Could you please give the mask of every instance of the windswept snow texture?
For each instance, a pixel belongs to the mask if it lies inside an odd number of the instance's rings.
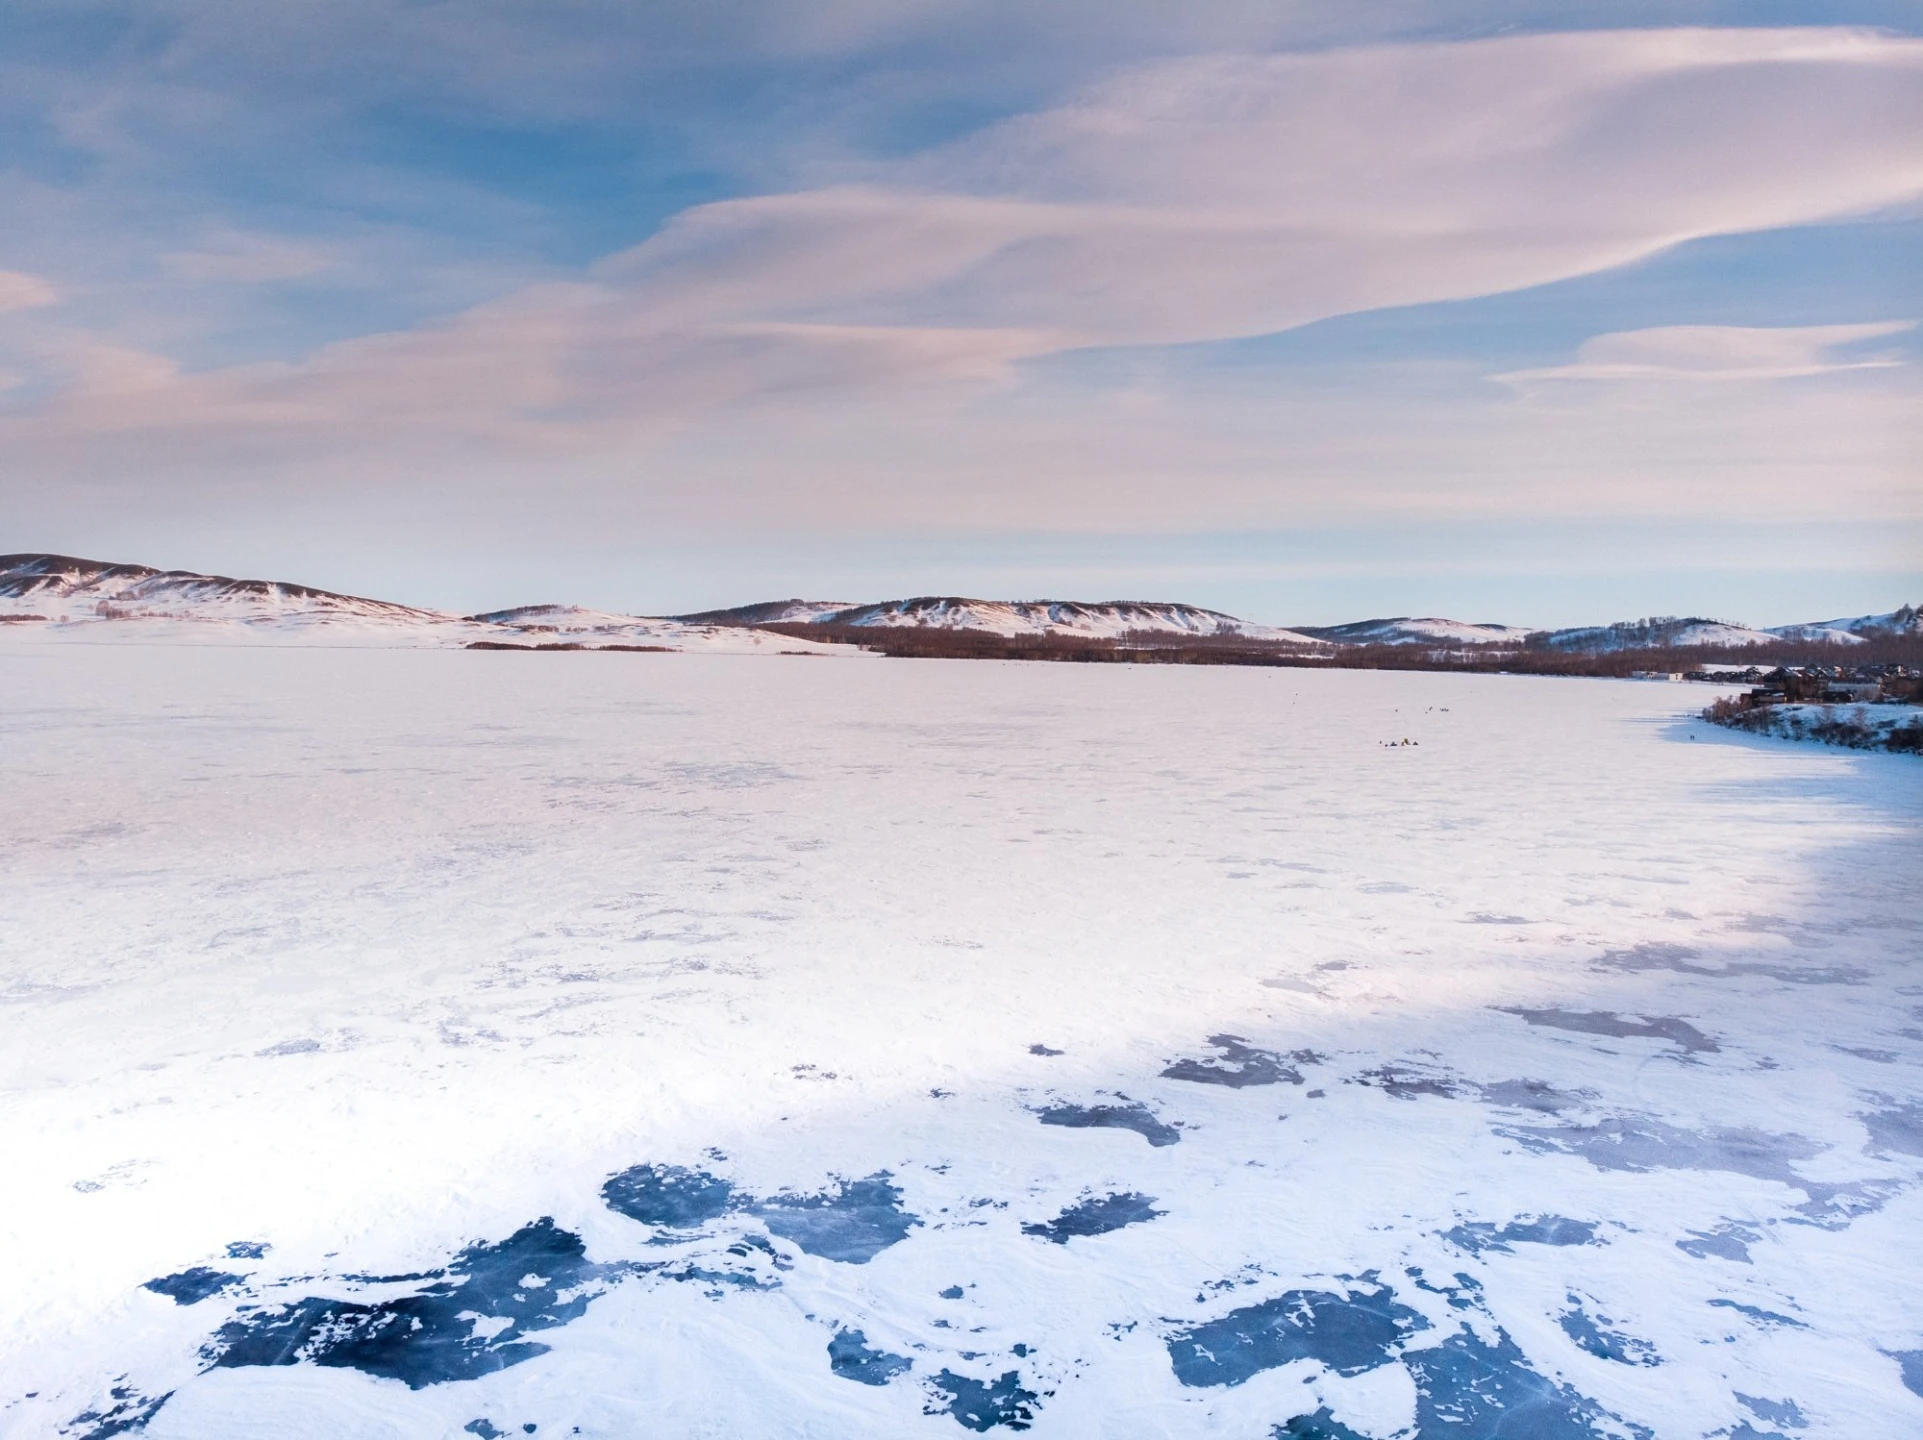
[[[0,678],[0,1440],[724,1435],[749,1440],[1131,1435],[1361,1440],[1848,1440],[1923,1433],[1923,985],[1914,879],[1923,856],[1923,771],[1905,756],[1762,744],[1694,721],[1672,687],[1522,677],[1210,667],[811,663],[692,653],[577,662],[466,651],[7,643]]]

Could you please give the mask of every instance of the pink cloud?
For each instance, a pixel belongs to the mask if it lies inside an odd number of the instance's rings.
[[[565,473],[636,474],[709,504],[723,470],[750,511],[758,493],[789,505],[799,476],[845,477],[877,456],[902,414],[913,415],[930,474],[969,449],[996,456],[1007,447],[963,428],[1007,426],[1035,391],[1018,362],[1078,347],[1168,344],[1266,333],[1353,311],[1497,293],[1615,267],[1692,238],[1878,212],[1923,194],[1923,41],[1844,30],[1674,30],[1543,36],[1294,55],[1192,58],[1136,69],[1063,104],[919,157],[873,167],[854,184],[701,206],[575,281],[534,286],[422,328],[334,343],[302,361],[187,372],[94,335],[42,335],[31,357],[56,384],[51,398],[0,422],[9,451],[36,474],[271,472],[277,466],[348,486],[390,475],[518,474],[540,486]],[[1030,490],[1096,465],[1148,453],[1171,475],[1220,443],[1153,429],[1143,408],[1103,417],[1066,406],[1042,426],[1049,470],[1028,470]],[[1179,517],[1209,488],[1158,482],[1141,504]],[[877,503],[918,510],[900,484]],[[1234,505],[1236,462],[1219,505]]]

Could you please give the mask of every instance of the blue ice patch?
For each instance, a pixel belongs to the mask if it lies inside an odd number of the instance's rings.
[[[1528,1025],[1617,1038],[1650,1038],[1668,1040],[1690,1053],[1714,1053],[1720,1050],[1719,1044],[1679,1017],[1652,1017],[1629,1019],[1612,1012],[1577,1012],[1551,1008],[1496,1007],[1523,1019]]]
[[[601,1196],[610,1209],[642,1223],[671,1228],[693,1228],[718,1218],[733,1205],[733,1184],[708,1173],[677,1166],[639,1164],[610,1177],[602,1187]]]
[[[1433,1348],[1406,1353],[1402,1360],[1417,1384],[1416,1433],[1423,1437],[1446,1437],[1453,1440],[1600,1440],[1609,1434],[1600,1424],[1611,1417],[1587,1398],[1535,1371],[1508,1335],[1498,1330],[1496,1343],[1488,1344],[1465,1329]]]
[[[1605,1328],[1609,1319],[1590,1316],[1571,1295],[1572,1308],[1559,1318],[1560,1329],[1582,1350],[1598,1358],[1624,1364],[1644,1366],[1656,1366],[1663,1363],[1654,1346],[1647,1341]]]
[[[1086,1106],[1062,1103],[1050,1105],[1037,1112],[1042,1124],[1068,1128],[1110,1128],[1128,1130],[1141,1135],[1152,1147],[1165,1147],[1178,1143],[1181,1137],[1177,1128],[1162,1121],[1142,1103],[1129,1101],[1125,1104]]]
[[[1796,1319],[1754,1306],[1724,1298],[1710,1299],[1707,1304],[1712,1307],[1728,1309],[1736,1312],[1765,1328],[1781,1325],[1801,1329],[1808,1328],[1804,1323]]]
[[[1269,1085],[1282,1082],[1301,1085],[1304,1077],[1278,1054],[1250,1047],[1241,1037],[1229,1034],[1209,1036],[1208,1044],[1222,1052],[1218,1058],[1176,1060],[1160,1072],[1163,1078],[1238,1088]],[[1302,1051],[1290,1058],[1305,1061],[1313,1058],[1312,1052]]]
[[[544,1217],[496,1244],[477,1243],[461,1251],[435,1281],[413,1294],[373,1303],[310,1296],[277,1309],[240,1316],[223,1325],[201,1353],[213,1368],[307,1364],[347,1368],[402,1381],[412,1389],[494,1373],[548,1351],[548,1346],[522,1337],[532,1332],[564,1325],[579,1317],[601,1290],[595,1287],[628,1267],[589,1264],[582,1241]]]
[[[1088,1199],[1066,1208],[1053,1221],[1023,1224],[1022,1233],[1064,1244],[1072,1237],[1106,1234],[1132,1224],[1146,1223],[1167,1213],[1153,1208],[1154,1197],[1130,1192]]]
[[[1762,1238],[1758,1232],[1733,1222],[1727,1222],[1711,1232],[1689,1231],[1691,1238],[1675,1242],[1676,1248],[1699,1259],[1714,1257],[1747,1264],[1752,1263],[1748,1247]]]
[[[1281,1425],[1274,1427],[1271,1433],[1271,1440],[1370,1440],[1370,1438],[1337,1420],[1327,1406],[1322,1406],[1312,1414],[1298,1415]]]
[[[842,1378],[873,1386],[880,1386],[912,1367],[912,1359],[869,1346],[864,1331],[841,1329],[832,1337],[827,1347],[832,1373]]]
[[[109,1440],[113,1437],[138,1432],[146,1426],[172,1396],[171,1390],[156,1397],[147,1396],[122,1383],[110,1388],[108,1403],[101,1409],[91,1408],[77,1416],[62,1430],[62,1434],[74,1436],[76,1440]],[[71,1428],[83,1425],[89,1427],[82,1432]]]
[[[1039,1394],[1022,1386],[1019,1372],[1010,1369],[995,1380],[985,1381],[957,1374],[945,1368],[930,1381],[936,1391],[946,1397],[946,1402],[927,1413],[949,1413],[966,1429],[981,1432],[998,1427],[1020,1430],[1027,1429],[1033,1421]]]
[[[891,1183],[890,1173],[883,1171],[856,1181],[841,1180],[833,1191],[810,1195],[776,1195],[753,1203],[748,1208],[762,1219],[772,1233],[797,1245],[804,1252],[844,1263],[862,1264],[906,1237],[910,1229],[920,1224],[919,1218],[901,1208],[902,1191]]]
[[[1441,1233],[1443,1237],[1469,1253],[1478,1254],[1489,1250],[1510,1254],[1514,1243],[1529,1243],[1553,1246],[1575,1246],[1593,1243],[1597,1226],[1594,1222],[1586,1222],[1550,1215],[1531,1221],[1515,1220],[1500,1228],[1489,1222],[1468,1222]]]
[[[1169,1335],[1166,1345],[1177,1380],[1188,1387],[1241,1385],[1258,1373],[1305,1359],[1317,1360],[1339,1375],[1353,1376],[1388,1362],[1407,1337],[1429,1326],[1425,1317],[1395,1301],[1390,1288],[1378,1286],[1344,1294],[1299,1289]]]
[[[1923,1350],[1884,1352],[1898,1362],[1901,1379],[1905,1387],[1918,1396],[1923,1396]]]
[[[244,1282],[244,1276],[214,1270],[208,1267],[198,1266],[172,1275],[160,1277],[144,1282],[141,1288],[171,1298],[177,1305],[186,1306],[196,1304]]]

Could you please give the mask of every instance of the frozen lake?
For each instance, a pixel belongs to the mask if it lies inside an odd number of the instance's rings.
[[[8,638],[0,647],[0,998],[4,998],[0,1436],[12,1437],[939,1436],[1028,1427],[1038,1436],[1864,1439],[1923,1433],[1923,763],[1738,736],[1680,717],[1707,700],[1700,686],[1366,672],[624,655],[64,646]]]

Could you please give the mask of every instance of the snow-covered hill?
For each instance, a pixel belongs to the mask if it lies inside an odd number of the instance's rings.
[[[1137,631],[1196,636],[1236,636],[1273,643],[1309,646],[1523,644],[1576,652],[1609,653],[1627,649],[1709,647],[1754,648],[1788,640],[1857,643],[1869,636],[1919,632],[1923,625],[1914,606],[1879,615],[1765,629],[1699,617],[1661,617],[1548,631],[1500,622],[1471,622],[1442,617],[1385,617],[1328,626],[1269,627],[1194,605],[1154,602],[993,601],[949,596],[928,596],[863,605],[793,599],[672,617],[683,622],[741,626],[787,623],[827,623],[864,627],[976,630],[1009,637],[1044,634],[1115,638]]]
[[[1425,644],[1444,642],[1469,644],[1519,642],[1534,632],[1528,627],[1486,622],[1469,622],[1437,617],[1388,617],[1325,627],[1296,627],[1301,634],[1325,641],[1341,644]]]
[[[458,616],[281,582],[232,578],[46,554],[0,555],[0,613],[20,621],[32,616],[56,624],[125,620],[222,622],[248,624],[430,627],[458,621]]]
[[[846,653],[850,648],[797,640],[773,632],[740,625],[690,623],[684,619],[640,617],[559,604],[541,604],[467,616],[467,620],[507,633],[494,637],[509,643],[655,646],[680,651],[740,653]]]
[[[1498,623],[1401,616],[1322,626],[1285,628],[1258,624],[1200,606],[1168,602],[995,601],[951,596],[927,596],[868,604],[791,599],[664,617],[641,617],[560,604],[535,605],[463,615],[273,581],[241,579],[41,553],[0,555],[0,633],[58,635],[75,639],[267,644],[296,642],[436,648],[482,643],[522,645],[618,645],[733,653],[857,653],[855,647],[797,640],[757,627],[787,623],[982,631],[1006,637],[1045,635],[1113,639],[1144,633],[1181,637],[1229,637],[1326,651],[1356,645],[1517,644],[1590,654],[1649,648],[1764,647],[1788,642],[1854,644],[1876,637],[1923,634],[1923,616],[1913,604],[1885,613],[1761,629],[1698,617],[1663,617],[1549,631]]]
[[[1779,633],[1698,617],[1657,617],[1643,620],[1618,622],[1606,626],[1582,627],[1545,632],[1535,636],[1535,643],[1556,649],[1592,653],[1607,653],[1629,649],[1708,647],[1750,647],[1777,644],[1783,637]]]
[[[1861,643],[1871,637],[1923,634],[1923,614],[1915,605],[1906,605],[1888,613],[1836,619],[1774,628],[1771,633],[1786,639],[1832,643]]]
[[[306,643],[404,648],[454,648],[477,643],[621,645],[721,653],[858,653],[851,647],[814,644],[747,627],[686,624],[548,604],[469,616],[347,595],[284,582],[240,579],[33,552],[0,558],[0,634],[98,641],[265,644]]]
[[[738,626],[827,623],[842,613],[858,607],[847,601],[815,601],[794,598],[785,600],[757,603],[722,609],[666,617],[684,623]]]
[[[917,628],[982,631],[1008,637],[1049,634],[1117,639],[1137,631],[1190,636],[1236,636],[1276,643],[1314,645],[1311,637],[1288,629],[1254,624],[1220,612],[1182,603],[1125,601],[996,601],[950,596],[925,596],[856,606],[832,607],[822,602],[789,600],[679,617],[685,620],[725,620],[735,624],[822,623],[881,628]]]

